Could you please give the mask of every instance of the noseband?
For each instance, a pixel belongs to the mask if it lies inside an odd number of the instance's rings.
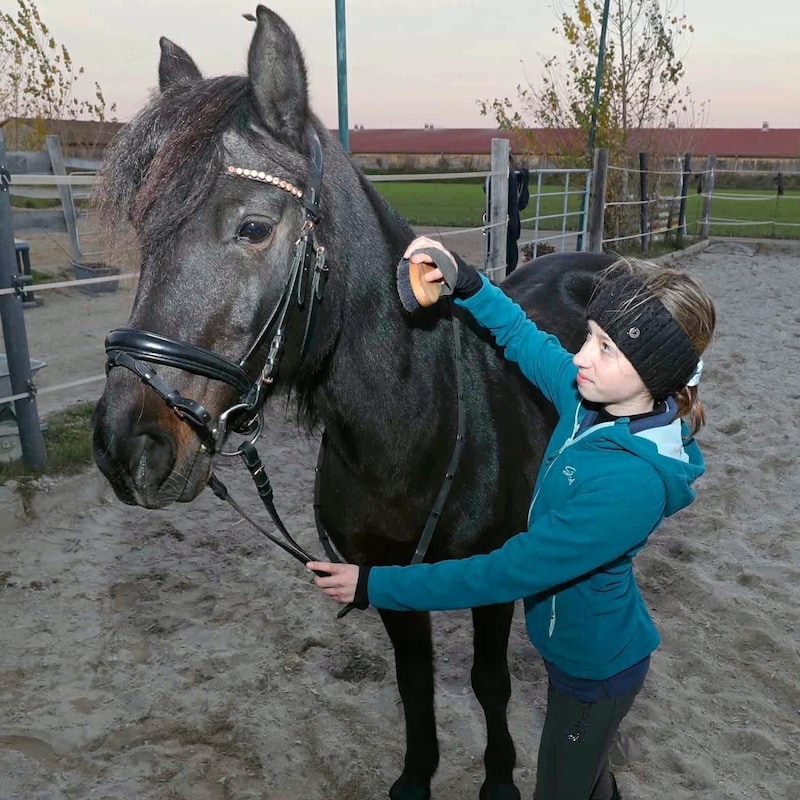
[[[256,181],[288,192],[304,209],[304,222],[295,246],[295,252],[283,292],[275,308],[243,358],[235,362],[206,349],[144,330],[127,327],[113,330],[104,341],[107,355],[106,373],[118,366],[129,369],[158,394],[177,415],[194,429],[210,454],[241,455],[241,448],[227,452],[223,447],[230,430],[247,435],[251,446],[260,436],[262,424],[262,407],[275,382],[284,349],[289,312],[295,306],[306,314],[304,333],[300,351],[302,359],[307,352],[328,275],[326,249],[317,241],[316,228],[322,216],[319,202],[323,170],[323,152],[318,136],[312,127],[310,135],[311,149],[309,187],[307,192],[279,177],[260,171],[228,166],[224,174]],[[163,381],[156,373],[155,364],[172,367],[230,385],[239,392],[239,400],[215,419],[203,405],[182,395]],[[266,348],[267,354],[263,366],[258,368],[259,358]]]

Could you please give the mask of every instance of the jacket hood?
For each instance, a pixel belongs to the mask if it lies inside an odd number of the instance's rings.
[[[705,471],[705,463],[699,447],[689,433],[688,428],[679,417],[667,422],[677,411],[674,400],[668,397],[667,410],[664,414],[632,422],[624,417],[612,423],[602,424],[593,429],[599,437],[609,439],[609,445],[627,450],[651,464],[663,480],[666,494],[665,517],[689,505],[696,496],[691,484]]]

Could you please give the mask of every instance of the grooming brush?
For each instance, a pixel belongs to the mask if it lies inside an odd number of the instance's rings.
[[[410,312],[434,305],[441,297],[452,295],[457,279],[457,269],[450,257],[439,249],[430,247],[416,249],[412,254],[426,253],[434,259],[435,265],[427,263],[416,263],[404,258],[400,260],[397,270],[397,289],[403,307]],[[434,282],[425,281],[423,275],[438,267],[444,279]]]

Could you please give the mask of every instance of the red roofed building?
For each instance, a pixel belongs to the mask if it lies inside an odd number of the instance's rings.
[[[531,168],[555,166],[555,156],[567,146],[574,152],[579,152],[584,145],[586,134],[572,129],[529,129],[521,136],[489,128],[437,128],[432,126],[410,129],[367,129],[357,126],[350,131],[350,150],[356,162],[364,169],[394,172],[485,171],[490,168],[491,140],[495,138],[511,138],[511,152],[525,166]],[[752,170],[800,172],[800,129],[771,129],[766,123],[760,128],[697,128],[647,129],[631,134],[631,153],[643,151],[682,158],[684,153],[692,153],[696,165],[709,154],[717,155],[718,168],[747,172]],[[6,146],[9,150],[41,148],[44,135],[50,133],[58,134],[65,153],[75,156],[98,157],[125,123],[78,120],[32,120],[12,118],[0,122],[6,133]]]
[[[566,142],[578,151],[586,135],[574,130],[540,129],[527,131],[525,137],[487,128],[367,129],[358,127],[350,131],[350,149],[359,166],[368,169],[429,171],[433,170],[476,171],[489,169],[492,138],[510,138],[511,152],[529,167],[547,167]],[[640,150],[678,156],[688,152],[699,160],[711,154],[716,155],[720,169],[800,171],[800,129],[772,129],[766,124],[758,129],[737,128],[647,129],[632,134],[631,150],[633,154]]]

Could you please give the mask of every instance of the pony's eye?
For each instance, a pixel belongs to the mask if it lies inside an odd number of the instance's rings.
[[[272,226],[264,222],[251,220],[244,223],[239,229],[237,233],[237,238],[241,240],[245,240],[250,243],[257,244],[262,242],[270,236],[273,230]]]

